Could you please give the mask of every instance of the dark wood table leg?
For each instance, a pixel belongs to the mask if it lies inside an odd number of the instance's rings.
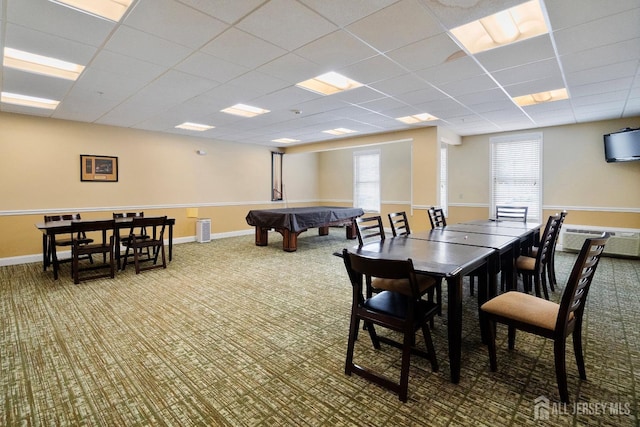
[[[55,280],[59,279],[58,278],[59,263],[58,263],[56,247],[55,240],[55,234],[51,234],[50,237],[50,248],[52,260],[54,279]]]
[[[462,277],[459,275],[447,278],[448,292],[448,343],[449,353],[451,382],[457,384],[460,378],[461,356],[462,326]]]
[[[297,250],[297,237],[299,233],[293,232],[287,229],[283,229],[281,234],[283,235],[283,250],[289,252],[293,252]]]
[[[172,256],[173,238],[173,224],[169,224],[169,234],[168,251],[169,249],[168,258],[170,262],[172,260]]]
[[[488,259],[486,266],[481,269],[481,273],[478,280],[478,308],[481,337],[482,343],[487,344],[487,323],[485,315],[480,308],[482,304],[497,295],[497,289],[498,273],[500,269],[500,255],[496,250],[496,253]]]
[[[267,246],[268,244],[268,229],[259,226],[255,226],[255,245],[258,246]]]
[[[357,238],[357,232],[355,223],[355,219],[349,224],[347,224],[346,229],[346,238],[352,240]]]
[[[49,259],[50,259],[48,243],[49,243],[49,236],[45,233],[44,233],[42,238],[43,256],[43,271],[46,271],[48,266],[49,266]]]

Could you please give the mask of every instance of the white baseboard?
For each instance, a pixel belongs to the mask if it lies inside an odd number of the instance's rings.
[[[42,254],[32,254],[13,257],[0,258],[0,267],[14,265],[38,262],[42,262]],[[254,234],[254,229],[250,230],[245,230],[212,234],[211,237],[212,241],[216,239]],[[174,238],[173,243],[178,244],[196,242],[196,235],[190,236]],[[70,257],[71,255],[70,251],[62,251],[57,253],[60,259]],[[168,244],[167,239],[164,244]]]

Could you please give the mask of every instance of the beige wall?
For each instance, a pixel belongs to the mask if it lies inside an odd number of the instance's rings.
[[[148,215],[169,215],[176,219],[175,238],[195,236],[195,218],[187,218],[186,207],[198,207],[198,217],[212,218],[212,232],[222,234],[251,229],[244,219],[249,209],[284,205],[270,202],[271,170],[271,147],[231,143],[181,135],[175,135],[4,113],[0,113],[0,240],[0,259],[41,253],[40,233],[34,226],[47,213],[80,212],[84,218],[109,218],[112,212],[142,210]],[[316,154],[299,154],[296,162],[284,162],[283,173],[288,199],[293,202],[301,200],[318,201]],[[80,154],[118,156],[119,181],[115,183],[80,182]],[[203,156],[197,154],[196,150],[204,150],[207,154]]]
[[[570,224],[590,225],[607,227],[640,228],[640,162],[605,163],[603,148],[603,135],[627,127],[640,127],[640,118],[632,118],[543,128],[527,131],[462,137],[462,145],[449,147],[449,181],[450,221],[458,222],[480,214],[487,215],[490,203],[490,137],[530,132],[541,132],[543,136],[543,203],[544,217],[565,208],[570,212],[566,222]]]
[[[284,202],[270,202],[271,164],[270,147],[226,142],[181,135],[173,135],[4,113],[0,115],[0,263],[26,256],[37,256],[41,251],[41,234],[33,224],[41,221],[44,213],[80,211],[85,218],[102,218],[114,211],[144,210],[147,215],[168,215],[176,218],[175,238],[194,237],[196,218],[187,218],[186,207],[198,207],[198,217],[212,218],[212,232],[221,235],[252,231],[244,219],[249,209],[318,203],[351,206],[353,197],[352,150],[374,145],[383,150],[382,215],[403,209],[410,214],[412,230],[427,229],[426,208],[437,203],[439,138],[456,138],[446,130],[433,127],[290,147],[286,149],[283,164]],[[566,223],[640,229],[640,162],[608,164],[603,160],[602,135],[628,126],[640,127],[640,118],[537,129],[544,134],[544,216],[564,207],[571,212]],[[462,137],[462,145],[449,147],[449,222],[489,216],[489,135]],[[81,183],[79,176],[79,154],[118,156],[120,174],[118,183]],[[207,156],[197,156],[196,150],[206,150]]]

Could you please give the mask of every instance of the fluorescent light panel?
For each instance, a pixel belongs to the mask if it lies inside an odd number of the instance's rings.
[[[181,124],[174,127],[176,128],[195,131],[204,131],[215,128],[214,126],[189,122],[185,122]]]
[[[421,113],[423,114],[419,114],[408,116],[397,118],[395,119],[397,120],[407,124],[412,124],[431,121],[438,120],[438,118],[427,113]]]
[[[118,22],[130,6],[133,0],[48,0],[54,3],[94,16],[116,22]]]
[[[297,84],[295,85],[299,87],[320,94],[329,95],[363,86],[362,84],[338,73],[334,72],[329,72]]]
[[[357,131],[345,128],[337,128],[335,129],[322,131],[322,132],[337,136],[347,134],[353,133],[357,132]]]
[[[79,77],[85,67],[77,64],[53,58],[11,48],[5,46],[3,65],[7,67],[38,74],[61,78],[74,81]]]
[[[270,112],[270,110],[264,109],[243,104],[237,104],[220,111],[223,112],[244,117],[255,117],[255,116]]]
[[[272,140],[272,142],[283,143],[287,143],[300,142],[300,140],[288,138],[278,138],[280,139],[276,139]]]
[[[549,32],[546,23],[539,0],[532,0],[516,6],[450,30],[451,34],[472,54],[517,42]]]
[[[527,106],[550,102],[568,99],[568,93],[566,88],[565,88],[525,95],[513,98],[514,102],[520,106]]]
[[[54,109],[58,107],[59,101],[42,98],[35,97],[24,95],[5,92],[2,92],[0,96],[0,101],[3,103],[23,106],[46,109]]]

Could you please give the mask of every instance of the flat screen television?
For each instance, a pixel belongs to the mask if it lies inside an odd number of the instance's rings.
[[[621,131],[604,135],[604,149],[606,161],[610,163],[613,162],[640,161],[640,128],[636,129],[627,128]]]

